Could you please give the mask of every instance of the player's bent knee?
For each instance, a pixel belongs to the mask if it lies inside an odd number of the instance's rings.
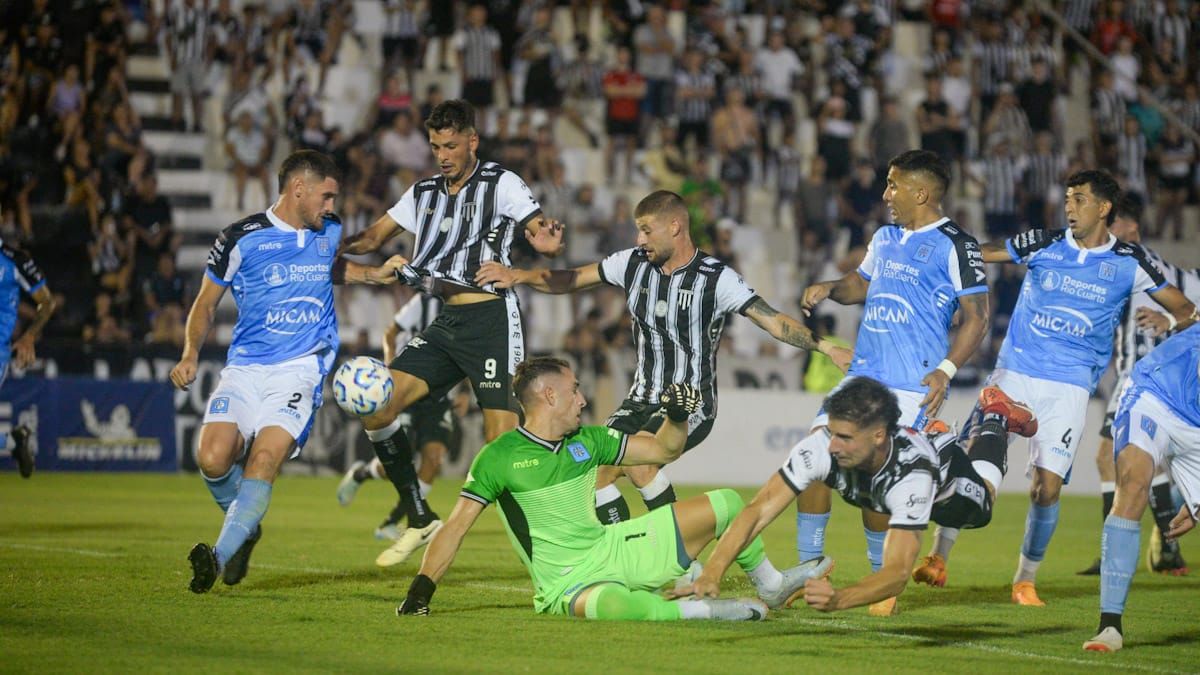
[[[710,491],[706,493],[714,513],[716,532],[718,536],[726,530],[734,518],[743,510],[745,503],[741,496],[734,490],[726,488]]]

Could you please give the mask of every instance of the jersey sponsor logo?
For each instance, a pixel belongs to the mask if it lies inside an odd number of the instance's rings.
[[[1075,337],[1087,337],[1094,329],[1093,323],[1085,314],[1074,309],[1059,305],[1050,305],[1041,310],[1035,311],[1030,326],[1031,331],[1040,337],[1049,338],[1049,332],[1069,335]]]
[[[591,456],[586,447],[581,442],[573,442],[567,445],[567,449],[576,463],[580,463],[588,460]]]
[[[308,296],[296,296],[275,303],[267,309],[264,328],[273,333],[284,335],[293,335],[299,333],[307,327],[321,322],[325,315],[325,305],[319,299]]]
[[[895,279],[911,285],[917,285],[919,282],[920,272],[919,268],[903,263],[892,260],[885,260],[881,265],[877,265],[876,276],[881,276],[887,278]]]
[[[798,454],[807,470],[813,470],[811,451],[806,448],[800,448]]]
[[[230,400],[229,397],[217,397],[212,400],[209,407],[209,412],[213,414],[219,414],[228,413]]]
[[[1078,298],[1104,304],[1107,299],[1108,288],[1102,285],[1074,278],[1068,275],[1064,275],[1052,270],[1043,270],[1040,277],[1039,284],[1042,289],[1048,292],[1056,290]],[[1110,265],[1113,269],[1113,273],[1115,277],[1115,267]],[[1108,264],[1103,262],[1102,266]]]
[[[702,265],[699,268],[700,272],[705,273],[715,273],[717,270],[714,268]]]
[[[512,467],[515,469],[523,469],[536,467],[540,465],[540,460],[536,458],[532,458],[513,462]]]
[[[285,284],[288,280],[288,271],[286,266],[280,263],[272,263],[266,267],[263,273],[263,279],[266,284],[272,287],[277,287]]]
[[[910,324],[915,313],[913,306],[901,296],[889,293],[880,293],[871,297],[870,301],[864,312],[862,326],[872,332],[883,333],[890,332],[889,325],[898,324],[905,325]]]
[[[328,237],[324,236],[316,237],[316,242],[318,254],[324,257],[330,256],[332,252]]]
[[[279,250],[283,248],[282,242],[267,242],[269,243],[260,244],[257,248],[258,251]]]
[[[906,502],[906,506],[910,508],[919,505],[927,504],[929,500],[929,496],[921,496],[914,494],[909,496],[908,500]]]
[[[1142,430],[1152,439],[1155,437],[1157,429],[1157,425],[1154,420],[1142,415],[1140,425]]]
[[[314,263],[310,264],[292,264],[288,266],[288,280],[294,283],[307,282],[322,282],[330,280],[329,271],[331,266],[327,263]]]
[[[915,259],[920,262],[926,262],[928,261],[933,250],[932,246],[923,243],[918,249],[914,256]]]
[[[418,336],[413,338],[408,343],[407,347],[416,349],[420,348],[428,342],[423,338]]]

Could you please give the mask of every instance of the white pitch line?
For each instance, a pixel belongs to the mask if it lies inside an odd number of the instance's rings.
[[[528,594],[532,593],[532,589],[527,587],[522,587],[505,585],[501,585],[482,582],[465,582],[463,585],[475,588]]]
[[[254,562],[250,565],[255,568],[269,569],[283,571],[292,571],[317,574],[338,574],[349,570],[340,571],[323,568],[280,565]]]
[[[985,644],[973,641],[957,641],[938,645],[938,646],[964,648],[1022,658],[1070,664],[1074,665],[1156,673],[1173,673],[1182,672],[1122,661],[1116,661],[1117,657],[1110,664],[1100,661],[1043,654]],[[870,632],[881,636],[912,641],[934,643],[939,641],[928,637],[895,632],[875,630],[869,627],[851,624],[843,621],[831,620],[826,621],[795,618],[794,622],[817,627],[833,627],[849,631]]]
[[[109,552],[96,550],[45,546],[0,541],[0,546],[12,548],[51,552],[69,553],[86,556],[95,557],[122,557],[127,554],[116,552]]]

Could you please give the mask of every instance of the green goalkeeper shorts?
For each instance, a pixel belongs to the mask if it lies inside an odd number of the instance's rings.
[[[691,561],[688,557],[674,515],[674,508],[664,507],[634,519],[605,527],[605,536],[588,555],[588,562],[569,573],[544,594],[538,593],[537,610],[544,613],[570,615],[572,602],[581,592],[594,585],[605,583],[618,583],[632,590],[655,590],[683,575]]]

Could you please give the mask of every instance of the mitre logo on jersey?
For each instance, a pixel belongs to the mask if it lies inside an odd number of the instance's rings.
[[[862,326],[868,330],[879,333],[891,332],[890,326],[896,324],[910,324],[915,314],[913,306],[905,299],[899,295],[888,293],[880,293],[871,297],[864,312]]]
[[[1066,334],[1075,337],[1085,337],[1093,331],[1094,327],[1090,319],[1084,314],[1075,309],[1059,305],[1049,305],[1036,311],[1030,325],[1030,330],[1038,336],[1046,338],[1050,337],[1050,333]]]
[[[321,322],[324,315],[324,303],[316,298],[305,296],[296,296],[273,304],[266,310],[265,329],[276,334],[289,335],[297,334],[309,326]]]

